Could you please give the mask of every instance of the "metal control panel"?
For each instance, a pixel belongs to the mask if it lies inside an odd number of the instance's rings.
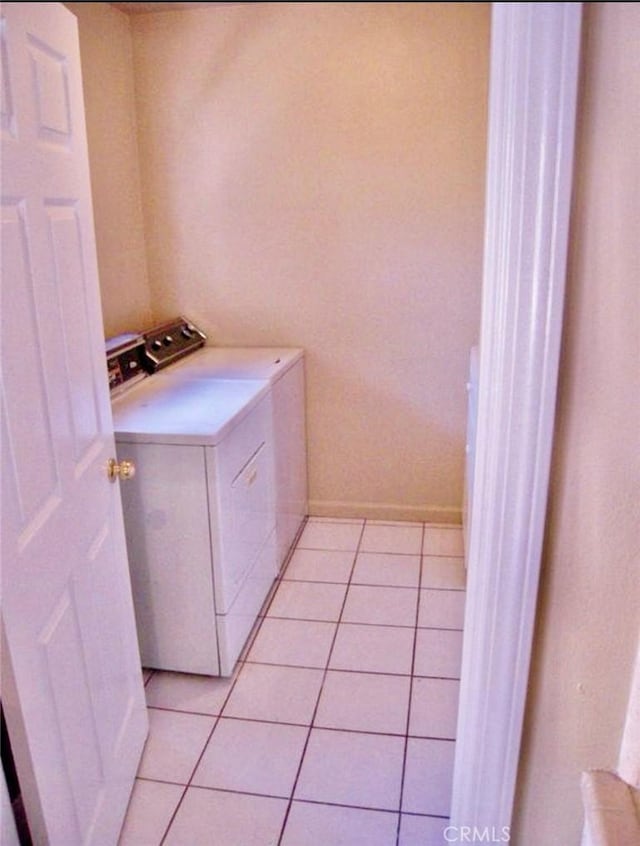
[[[192,323],[182,316],[144,333],[144,353],[145,367],[149,373],[153,373],[202,347],[206,340],[205,334]]]
[[[107,365],[110,393],[114,395],[133,385],[147,376],[144,364],[144,337],[140,335],[129,333],[110,339],[106,343]]]

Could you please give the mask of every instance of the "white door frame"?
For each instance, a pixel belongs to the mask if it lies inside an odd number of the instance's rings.
[[[477,431],[477,452],[470,541],[467,599],[451,826],[511,826],[532,644],[549,477],[562,320],[572,176],[582,3],[493,3],[486,211]]]

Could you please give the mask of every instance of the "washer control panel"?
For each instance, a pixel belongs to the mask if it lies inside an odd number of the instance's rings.
[[[152,374],[204,345],[206,338],[205,334],[192,323],[182,316],[144,333],[144,346],[145,368]]]

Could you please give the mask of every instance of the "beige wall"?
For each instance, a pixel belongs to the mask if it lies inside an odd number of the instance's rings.
[[[184,312],[205,328],[214,344],[300,345],[307,350],[309,471],[312,512],[410,518],[458,519],[462,495],[467,359],[479,325],[489,26],[489,4],[389,3],[231,4],[213,8],[135,16],[132,23],[144,206],[150,280],[158,317]]]
[[[640,240],[637,233],[640,216],[640,50],[640,5],[620,3],[584,4],[586,34],[579,116],[575,196],[553,472],[534,657],[525,724],[525,740],[519,777],[514,842],[521,846],[557,843],[569,846],[580,843],[582,811],[579,789],[580,771],[593,767],[617,767],[640,625],[640,286]]]
[[[65,3],[78,19],[93,200],[97,250],[105,332],[107,338],[125,331],[146,328],[154,320],[147,275],[137,145],[130,17],[104,3]]]

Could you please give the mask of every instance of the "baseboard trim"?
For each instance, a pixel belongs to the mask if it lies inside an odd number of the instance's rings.
[[[384,521],[417,522],[425,522],[446,525],[461,525],[462,519],[462,512],[461,508],[433,506],[411,506],[389,503],[346,502],[341,501],[309,500],[309,516],[314,517],[334,517],[344,519],[367,519]]]

